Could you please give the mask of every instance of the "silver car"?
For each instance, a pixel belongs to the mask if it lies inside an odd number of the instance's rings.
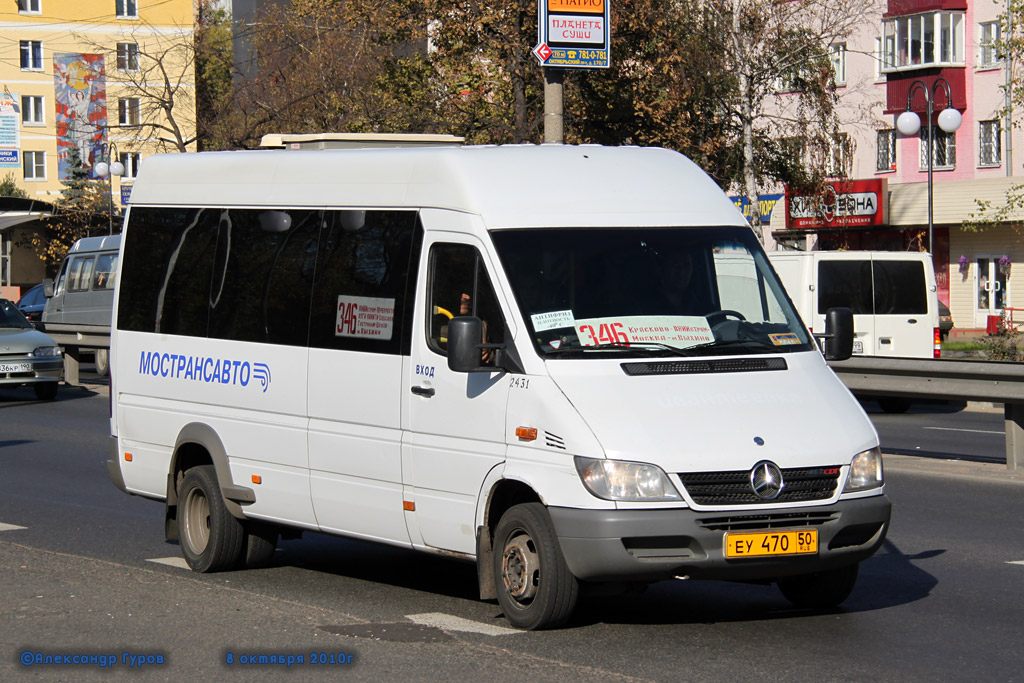
[[[39,400],[52,400],[56,396],[63,366],[60,349],[52,338],[36,329],[18,309],[15,304],[5,299],[0,299],[0,387],[12,387],[31,384]]]

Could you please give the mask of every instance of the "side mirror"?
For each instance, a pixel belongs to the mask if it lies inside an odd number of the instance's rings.
[[[473,372],[481,367],[482,322],[479,318],[467,316],[461,316],[450,319],[448,327],[447,358],[449,369],[455,372]]]
[[[54,282],[51,278],[47,278],[42,281],[44,297],[48,298],[52,298],[54,294]]]
[[[826,359],[838,361],[849,359],[852,355],[854,335],[854,326],[852,309],[845,307],[835,307],[827,310],[825,318],[824,353]]]

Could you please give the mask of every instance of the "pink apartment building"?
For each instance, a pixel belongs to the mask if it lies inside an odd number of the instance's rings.
[[[977,198],[1002,203],[1009,187],[1024,183],[1024,133],[1019,127],[1023,111],[1002,115],[1009,70],[991,42],[999,36],[999,16],[1006,8],[1005,0],[876,0],[859,32],[829,47],[836,73],[843,133],[837,149],[847,180],[835,183],[836,193],[878,193],[879,213],[854,225],[831,219],[808,225],[783,210],[773,212],[771,226],[776,241],[802,249],[928,249],[931,242],[940,299],[950,307],[956,330],[985,329],[991,316],[998,316],[1004,309],[1018,321],[1024,321],[1024,262],[1015,277],[1013,264],[1024,261],[1024,213],[985,231],[964,230],[962,221],[978,211]],[[928,200],[926,91],[933,101],[933,227],[928,237]],[[906,137],[896,130],[896,117],[907,109],[908,93],[912,95],[910,108],[921,117],[921,133]],[[938,114],[950,104],[963,116],[959,129],[946,134],[937,124]]]

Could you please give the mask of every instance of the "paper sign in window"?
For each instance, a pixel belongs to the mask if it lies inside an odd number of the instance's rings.
[[[395,299],[339,295],[337,304],[335,336],[374,339],[385,341],[390,340],[393,334],[395,310]]]
[[[575,326],[574,316],[572,310],[565,310],[534,314],[531,317],[531,322],[536,333],[553,329],[570,328]]]

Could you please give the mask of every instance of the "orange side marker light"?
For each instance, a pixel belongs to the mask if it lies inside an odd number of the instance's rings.
[[[522,441],[532,441],[537,439],[538,431],[536,428],[524,427],[516,427],[516,436]]]

